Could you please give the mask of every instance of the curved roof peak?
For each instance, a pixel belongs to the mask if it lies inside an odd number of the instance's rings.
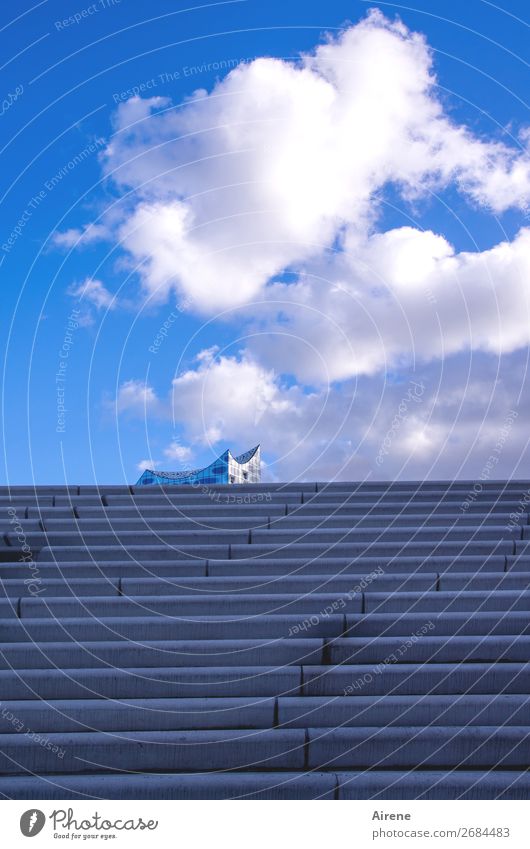
[[[235,462],[242,464],[249,462],[256,454],[260,449],[260,444],[257,444],[255,447],[240,455],[236,456],[233,455],[229,452]]]

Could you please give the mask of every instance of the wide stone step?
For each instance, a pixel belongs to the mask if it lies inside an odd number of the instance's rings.
[[[0,619],[0,643],[13,642],[60,642],[71,639],[76,641],[125,640],[235,640],[308,636],[300,627],[304,621],[300,614],[282,615],[269,615],[259,614],[254,616],[200,617],[180,619],[146,615],[133,617],[110,617],[98,620],[94,618],[64,618],[59,621],[50,618],[34,619]],[[310,614],[311,620],[310,637],[337,637],[344,632],[344,616],[336,614],[322,615]]]
[[[123,669],[68,668],[39,670],[32,669],[0,670],[0,690],[3,700],[40,699],[50,700],[78,699],[111,699],[222,698],[297,695],[301,694],[302,666],[242,666],[186,667],[130,667]]]
[[[319,481],[314,484],[318,492],[343,491],[393,491],[400,492],[404,490],[426,491],[436,489],[455,491],[467,491],[472,489],[501,491],[510,490],[515,490],[522,494],[530,488],[530,481],[524,480],[484,480],[478,481],[473,479],[445,480],[433,480],[415,481],[406,480],[392,481]]]
[[[249,729],[177,731],[129,731],[118,734],[101,732],[46,733],[46,747],[37,744],[28,735],[0,734],[0,771],[5,774],[20,774],[28,771],[42,773],[72,773],[92,770],[105,771],[205,771],[243,769],[330,770],[357,768],[451,768],[469,769],[478,768],[525,769],[530,755],[530,726],[493,727],[489,726],[471,726],[464,728],[449,726],[424,727],[398,726],[382,728],[365,727],[290,729]]]
[[[409,516],[434,517],[441,515],[456,516],[479,523],[484,518],[499,518],[501,522],[512,518],[517,519],[527,517],[530,507],[521,508],[521,500],[500,500],[485,499],[470,504],[465,510],[461,510],[461,504],[443,500],[433,500],[427,495],[410,501],[393,499],[376,500],[369,503],[365,501],[335,501],[305,502],[299,505],[289,504],[287,510],[288,516],[307,517],[322,515],[366,517],[368,519],[373,517],[398,516],[405,518]]]
[[[530,588],[530,572],[511,573],[494,573],[483,572],[478,574],[470,573],[449,573],[441,574],[439,578],[438,585],[439,590],[444,591],[467,590],[524,590]]]
[[[135,578],[122,577],[130,572],[125,566],[114,578],[93,577],[77,578],[77,571],[84,567],[69,566],[61,571],[56,567],[48,567],[45,576],[40,572],[36,579],[0,578],[0,596],[12,598],[23,596],[71,596],[82,597],[92,595],[110,596],[122,593],[127,596],[150,595],[203,595],[220,593],[254,594],[293,593],[304,595],[308,593],[344,592],[361,591],[365,585],[390,592],[405,591],[436,590],[438,574],[402,575],[368,575],[355,577],[328,575],[297,575],[290,577],[275,575],[246,576],[233,578],[213,577],[190,578],[171,574],[170,569],[167,575]],[[525,588],[528,584],[528,578],[519,579],[515,576],[504,575],[505,580],[512,579],[508,588]],[[493,586],[502,587],[502,578],[494,578]],[[140,570],[140,575],[150,574],[145,570]]]
[[[423,627],[416,633],[408,630],[405,624],[402,634],[395,635],[387,634],[376,638],[356,637],[334,639],[327,644],[325,650],[326,662],[334,665],[347,664],[365,664],[375,666],[407,663],[428,664],[473,662],[526,663],[530,661],[530,635],[445,635],[433,637],[430,630],[423,632]]]
[[[177,560],[204,559],[213,560],[246,559],[250,556],[256,559],[297,559],[314,560],[326,557],[341,558],[365,558],[445,557],[454,558],[462,556],[487,558],[493,554],[506,555],[513,553],[513,543],[507,540],[498,542],[492,541],[450,542],[446,541],[432,542],[391,543],[385,542],[361,543],[312,544],[258,545],[204,545],[198,544],[158,545],[58,546],[41,548],[36,558],[37,563],[71,561],[100,563],[128,559],[138,562],[153,560]],[[0,551],[0,560],[11,562],[19,560],[19,552],[12,547]],[[432,565],[428,564],[428,571],[432,571]]]
[[[338,593],[359,592],[367,586],[377,587],[378,590],[392,592],[416,590],[435,590],[438,578],[437,574],[404,575],[363,575],[354,577],[337,575],[268,575],[259,573],[254,576],[192,578],[122,578],[121,589],[124,595],[134,596],[145,595],[166,595],[172,592],[179,595],[224,593],[255,594],[295,593],[299,595],[334,592]],[[526,581],[521,581],[521,587],[526,586]]]
[[[279,594],[244,595],[240,594],[220,595],[179,595],[124,597],[88,597],[78,598],[59,597],[21,598],[20,603],[20,615],[22,619],[52,617],[59,619],[77,617],[124,617],[157,615],[182,620],[188,617],[232,616],[242,614],[253,617],[257,615],[332,612],[348,611],[361,613],[362,607],[362,595],[324,593],[305,595]],[[5,608],[10,602],[0,601],[0,616]]]
[[[112,700],[90,698],[70,700],[3,700],[0,715],[0,739],[9,734],[16,735],[23,729],[38,733],[62,733],[104,731],[166,731],[214,729],[269,729],[273,727],[275,712],[275,698],[250,696],[246,698],[179,698]]]
[[[83,731],[166,731],[216,729],[271,728],[275,725],[281,728],[329,727],[333,728],[356,727],[384,729],[394,726],[439,726],[459,728],[465,726],[522,726],[528,717],[529,695],[497,695],[442,695],[417,697],[408,695],[377,698],[360,695],[356,697],[260,697],[253,695],[242,698],[175,698],[105,699],[101,698],[33,700],[3,700],[0,715],[0,735],[19,734],[22,728],[41,733],[67,733]]]
[[[52,496],[56,494],[66,494],[64,493],[77,494],[79,491],[79,485],[68,485],[26,485],[0,486],[0,497],[19,496],[25,495],[38,496]]]
[[[129,596],[109,596],[46,596],[4,600],[0,600],[0,616],[19,616],[24,619],[50,616],[55,618],[92,616],[96,617],[148,615],[182,618],[189,616],[216,616],[236,614],[305,613],[333,612],[372,613],[410,613],[425,612],[434,613],[508,611],[530,611],[530,593],[522,591],[470,592],[396,592],[392,594],[374,592],[354,593],[355,587],[336,593],[311,592],[306,595],[295,593],[232,593],[171,595],[167,586],[164,594]]]
[[[430,636],[460,635],[464,636],[481,635],[509,635],[530,634],[530,617],[523,612],[503,612],[502,617],[495,612],[472,611],[472,615],[468,612],[448,612],[404,613],[398,616],[391,613],[373,613],[346,616],[348,633],[353,637],[376,637],[382,635],[413,634],[422,628],[427,627]]]
[[[62,578],[44,578],[40,574],[33,578],[19,579],[11,578],[0,578],[0,596],[6,596],[12,598],[29,595],[38,597],[42,595],[59,596],[71,595],[76,597],[97,595],[102,596],[118,595],[118,588],[119,578],[114,579],[96,578],[85,578],[69,580],[66,576]]]
[[[512,528],[502,525],[434,527],[419,527],[413,526],[375,528],[369,527],[357,528],[339,527],[331,529],[316,529],[311,526],[308,530],[300,529],[278,530],[274,527],[269,530],[251,530],[250,539],[253,545],[274,544],[279,546],[291,543],[333,544],[338,542],[367,543],[392,542],[421,542],[434,543],[438,541],[462,542],[487,540],[495,542],[502,539],[514,539],[520,537],[522,529],[518,527]],[[235,540],[234,545],[238,544]]]
[[[58,548],[84,546],[89,550],[101,547],[123,547],[152,546],[154,550],[160,546],[175,548],[185,547],[226,546],[230,545],[237,549],[250,543],[258,549],[262,546],[274,547],[282,551],[294,544],[334,547],[346,544],[362,549],[373,550],[379,549],[386,545],[398,550],[421,545],[433,551],[449,545],[472,549],[481,544],[500,551],[503,544],[505,553],[525,553],[528,543],[520,542],[518,548],[514,549],[517,535],[521,533],[521,528],[502,526],[435,528],[346,528],[294,530],[255,529],[243,530],[204,530],[195,525],[189,530],[158,529],[145,528],[138,530],[117,529],[111,530],[84,530],[36,532],[29,529],[21,537],[10,532],[5,536],[12,550],[20,551],[23,545],[37,551],[45,547]]]
[[[437,528],[485,529],[491,526],[506,531],[507,525],[509,533],[520,536],[520,525],[527,525],[527,514],[517,515],[512,519],[510,512],[463,515],[459,512],[442,512],[431,514],[427,512],[401,512],[380,514],[363,512],[358,515],[342,512],[337,514],[321,511],[307,516],[302,511],[286,515],[270,516],[270,530],[291,529],[295,530],[329,528],[364,528],[368,529],[397,528],[409,529],[413,532],[426,529]],[[518,535],[512,526],[519,526]]]
[[[464,555],[434,556],[430,554],[421,553],[414,556],[366,556],[354,554],[349,557],[325,556],[326,550],[319,549],[317,553],[311,546],[304,547],[305,557],[288,557],[283,550],[280,556],[273,557],[274,552],[265,552],[270,556],[245,557],[242,550],[231,549],[232,559],[209,559],[208,564],[208,575],[221,577],[257,575],[263,574],[276,575],[316,574],[321,575],[370,575],[375,576],[381,573],[388,575],[447,573],[462,573],[467,574],[481,572],[504,574],[506,566],[506,557],[501,554]],[[530,572],[530,562],[526,570]]]
[[[0,579],[12,579],[33,581],[65,578],[68,582],[82,579],[115,580],[122,577],[139,578],[232,578],[247,577],[259,581],[262,576],[300,577],[319,576],[351,578],[356,582],[365,578],[370,582],[382,579],[400,580],[402,576],[414,579],[439,574],[441,580],[468,581],[471,574],[478,580],[482,574],[487,581],[524,579],[530,572],[530,562],[526,562],[526,571],[521,563],[518,568],[511,564],[509,573],[505,572],[507,558],[503,555],[441,557],[424,555],[413,557],[359,557],[347,558],[329,557],[281,558],[200,559],[149,559],[149,550],[143,548],[136,559],[126,559],[122,550],[122,559],[104,560],[105,552],[91,561],[83,550],[80,559],[74,560],[63,559],[54,561],[50,552],[51,559],[47,560],[48,550],[43,551],[38,562],[30,565],[18,561],[0,564]]]
[[[263,772],[251,772],[196,774],[171,773],[167,774],[146,773],[138,775],[130,774],[117,775],[100,773],[80,775],[54,775],[52,781],[45,777],[29,776],[18,776],[0,777],[0,798],[19,799],[143,799],[206,800],[251,799],[268,800],[293,800],[334,799],[337,794],[337,778],[334,773],[281,772],[267,771]],[[522,786],[522,777],[516,787]]]
[[[484,800],[500,799],[509,800],[527,800],[530,795],[530,772],[517,770],[472,771],[433,771],[371,770],[367,771],[319,772],[244,772],[213,774],[154,773],[114,775],[97,772],[83,775],[54,775],[51,782],[48,777],[26,776],[0,777],[0,798],[13,799],[143,799],[206,800],[251,799],[268,800],[364,799],[369,800],[427,799]]]
[[[521,536],[520,526],[527,517],[518,516],[512,521],[509,513],[474,516],[446,513],[435,516],[413,514],[374,516],[354,516],[317,514],[313,516],[287,515],[279,512],[275,515],[266,510],[261,514],[252,513],[232,515],[187,515],[177,514],[161,516],[158,511],[153,511],[153,515],[139,514],[119,516],[110,510],[97,516],[64,517],[42,516],[39,520],[32,518],[19,520],[26,532],[37,532],[43,529],[48,533],[64,532],[85,534],[89,532],[159,531],[212,530],[285,530],[300,531],[322,529],[343,529],[348,530],[363,529],[364,533],[403,528],[403,533],[414,534],[432,529],[445,528],[449,531],[459,529],[469,534],[490,529],[498,538],[507,533],[511,536]]]
[[[530,592],[521,591],[495,590],[496,591],[422,592],[403,592],[390,595],[380,592],[366,592],[364,598],[364,609],[366,613],[373,612],[381,613],[394,612],[398,613],[424,611],[428,612],[497,611],[530,611]]]
[[[333,542],[324,543],[315,541],[311,542],[307,541],[296,543],[288,542],[273,544],[252,544],[250,553],[248,546],[234,544],[230,546],[231,559],[243,559],[251,556],[255,558],[301,558],[314,559],[326,556],[338,558],[369,557],[386,557],[441,556],[456,557],[461,555],[486,557],[492,554],[513,554],[515,543],[509,540],[493,541],[459,541],[445,540],[420,542],[416,541],[408,541],[388,542],[380,541],[361,543],[349,542],[345,543]],[[211,559],[223,559],[211,552],[202,555]],[[197,546],[198,551],[206,550],[206,546],[202,547]]]
[[[234,519],[252,517],[261,520],[264,516],[275,518],[286,514],[286,505],[282,504],[232,504],[197,505],[181,504],[156,506],[148,505],[114,506],[86,507],[77,507],[76,512],[80,521],[85,521],[97,519],[102,520],[106,519],[114,521],[115,519],[128,520],[134,519],[148,523],[154,520],[178,520],[182,519],[195,520],[207,525],[210,520],[224,517]],[[64,515],[57,511],[61,508],[55,508],[42,514],[46,519],[74,518],[72,513]]]
[[[129,487],[131,493],[145,497],[172,497],[176,494],[182,496],[202,494],[214,501],[217,496],[225,495],[233,499],[242,494],[258,495],[263,494],[266,498],[269,493],[286,493],[317,492],[317,486],[316,482],[276,482],[248,483],[242,483],[235,486],[227,484],[216,484],[164,485],[134,486]],[[345,487],[358,487],[357,483],[345,483]]]
[[[221,545],[203,545],[197,544],[176,546],[162,545],[135,545],[93,546],[89,548],[85,545],[80,546],[44,547],[39,551],[36,559],[39,565],[49,563],[75,562],[80,563],[90,562],[99,564],[115,561],[123,562],[127,560],[138,563],[153,561],[183,561],[196,560],[204,564],[204,560],[209,558],[222,559],[228,559],[230,554],[230,548],[229,544]],[[13,559],[19,557],[19,553],[13,548],[4,549]],[[0,549],[0,561],[3,553]]]
[[[472,726],[463,728],[438,726],[432,727],[342,728],[320,728],[308,729],[308,761],[310,769],[367,768],[411,768],[471,769],[475,768],[524,769],[528,764],[530,756],[530,726],[521,725],[508,727]]]
[[[170,518],[162,517],[139,517],[119,518],[112,516],[84,519],[66,518],[54,519],[46,518],[42,523],[44,529],[49,538],[57,533],[74,535],[86,538],[96,534],[105,533],[121,537],[130,533],[160,534],[164,536],[168,533],[176,533],[180,531],[192,531],[200,534],[217,530],[246,531],[253,529],[268,529],[271,518],[268,513],[261,516],[256,515],[228,517],[206,516],[201,518],[174,516]],[[38,531],[42,529],[34,527],[27,530]]]
[[[187,531],[174,531],[170,530],[159,533],[153,530],[113,532],[108,530],[82,533],[76,531],[68,532],[27,532],[24,543],[36,550],[46,547],[84,546],[90,549],[101,547],[118,547],[152,546],[154,550],[159,546],[195,546],[199,547],[236,545],[248,544],[250,531],[231,530],[203,530],[195,528]],[[8,533],[7,538],[10,545],[14,548],[20,547],[20,543],[14,534]]]
[[[282,697],[278,699],[278,727],[359,727],[375,729],[383,729],[395,726],[455,726],[492,726],[495,730],[499,726],[524,725],[529,718],[530,695],[425,695],[421,697],[406,695],[386,695],[379,698],[360,694],[354,698],[345,696],[325,697]]]
[[[392,770],[361,772],[341,772],[337,774],[339,800],[365,799],[388,800],[414,799],[451,800],[527,800],[530,796],[530,772],[511,769],[494,768],[490,771],[473,770],[469,771],[458,769],[447,772],[426,770],[401,771],[397,772]]]
[[[297,593],[343,591],[388,592],[386,593],[436,590],[452,592],[463,591],[526,590],[530,588],[530,573],[478,572],[430,573],[426,572],[386,574],[382,568],[381,573],[375,572],[310,574],[304,569],[302,574],[265,574],[254,568],[254,575],[240,575],[233,577],[213,577],[202,578],[164,577],[122,578],[121,589],[126,595],[165,594],[168,586],[176,586],[181,594],[199,592],[284,592]]]
[[[451,592],[502,592],[501,601],[505,591],[530,590],[530,573],[451,573],[383,574],[371,572],[348,574],[298,574],[263,574],[254,569],[255,574],[230,577],[188,577],[187,573],[173,575],[170,567],[157,567],[155,562],[151,567],[135,569],[142,576],[154,571],[150,577],[127,578],[130,571],[129,563],[119,567],[115,577],[102,577],[98,567],[67,565],[43,567],[35,578],[0,578],[0,593],[12,599],[23,596],[44,598],[62,596],[84,597],[93,595],[108,596],[121,594],[128,596],[159,595],[192,595],[203,596],[211,594],[298,594],[367,592],[372,597],[373,593],[403,593],[432,591]],[[95,576],[79,578],[77,573],[87,571]],[[115,567],[105,565],[102,572],[107,572]],[[189,571],[197,571],[194,564]],[[388,597],[388,603],[393,604],[392,598]]]
[[[96,495],[75,495],[73,494],[69,496],[55,495],[53,503],[55,507],[60,507],[64,508],[82,506],[80,505],[89,506],[100,506],[102,503],[102,498]]]
[[[128,732],[119,734],[98,732],[46,733],[46,746],[39,745],[26,734],[0,734],[0,774],[38,773],[75,773],[94,771],[173,771],[256,770],[284,769],[289,770],[305,770],[306,733],[301,729],[260,729],[256,730],[234,729],[235,730],[198,731]]]
[[[23,642],[0,643],[0,670],[37,669],[53,670],[73,667],[85,669],[102,669],[109,667],[111,671],[133,667],[146,669],[149,675],[149,668],[170,667],[184,668],[270,666],[277,668],[290,665],[319,664],[323,663],[324,641],[316,637],[291,639],[281,638],[243,639],[148,640],[144,637],[135,642],[107,638],[99,641],[69,641],[67,633],[62,633],[63,642],[49,641],[41,645],[27,641]]]
[[[345,504],[362,503],[368,507],[373,504],[388,501],[394,501],[399,498],[404,504],[422,500],[441,502],[454,504],[459,506],[463,512],[470,508],[466,505],[487,503],[492,501],[499,503],[515,501],[520,505],[525,493],[518,489],[501,490],[497,489],[485,489],[478,493],[464,489],[459,490],[414,488],[410,487],[399,491],[395,489],[385,489],[369,492],[365,490],[350,491],[340,490],[328,490],[314,494],[305,494],[303,499],[304,503],[317,504],[341,502]]]
[[[256,493],[224,492],[220,493],[212,492],[211,497],[198,491],[189,493],[182,493],[180,487],[174,487],[172,491],[162,494],[154,492],[148,494],[145,490],[130,496],[122,495],[109,495],[104,498],[104,504],[110,508],[118,506],[155,507],[168,507],[172,505],[179,505],[200,506],[208,510],[214,510],[218,507],[224,505],[236,506],[302,504],[302,495],[301,491],[263,492]],[[75,502],[81,506],[81,501],[78,497]]]
[[[427,695],[513,693],[530,694],[530,663],[433,663],[426,665],[387,662],[378,664],[357,664],[338,666],[303,666],[303,696],[351,696],[355,698],[361,694],[366,696],[411,695],[422,697]]]
[[[72,561],[64,560],[59,561],[39,559],[38,563],[33,563],[30,569],[27,563],[16,562],[0,565],[0,580],[18,579],[30,582],[65,579],[70,582],[81,580],[118,580],[124,575],[132,577],[201,577],[207,575],[207,563],[205,559],[153,561],[143,557],[137,561],[127,560],[102,561],[89,559]]]

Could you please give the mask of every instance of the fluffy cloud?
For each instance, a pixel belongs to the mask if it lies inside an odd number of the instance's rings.
[[[142,417],[148,415],[163,415],[163,406],[157,396],[153,388],[146,383],[138,380],[127,380],[120,387],[115,400],[111,406],[113,411],[117,413],[130,413]]]
[[[524,348],[529,345],[530,230],[523,227],[513,239],[476,252],[457,250],[443,233],[413,225],[383,229],[381,212],[386,190],[416,210],[417,201],[448,190],[482,213],[529,209],[530,167],[527,130],[509,142],[483,138],[450,118],[438,92],[430,50],[423,37],[373,11],[363,20],[293,62],[264,58],[237,67],[209,92],[200,90],[177,108],[167,98],[131,99],[117,108],[113,138],[101,159],[106,174],[124,198],[111,223],[131,268],[136,269],[150,300],[184,299],[188,309],[213,318],[230,313],[247,338],[233,357],[210,348],[161,392],[135,379],[122,384],[115,403],[119,412],[178,423],[186,443],[199,453],[204,446],[244,448],[260,439],[277,460],[271,472],[280,478],[478,476],[516,398],[519,413],[503,452],[498,475],[513,472],[527,443],[523,411],[528,405],[517,376],[524,372]],[[187,462],[179,441],[165,449],[166,461]],[[419,402],[410,397],[410,379],[425,387]]]
[[[67,291],[70,296],[78,298],[93,305],[98,309],[108,309],[113,310],[116,306],[116,298],[105,286],[100,280],[88,277],[80,284],[72,284]]]
[[[82,229],[76,228],[71,228],[65,231],[53,233],[52,242],[56,247],[67,249],[72,248],[80,248],[107,239],[110,234],[109,228],[105,225],[91,223]]]
[[[145,471],[147,468],[152,470],[158,468],[161,462],[151,459],[143,459],[137,463],[137,470],[141,472]]]
[[[173,108],[166,99],[131,99],[117,108],[115,135],[104,156],[105,171],[122,191],[134,190],[135,205],[128,209],[118,232],[133,264],[139,264],[143,283],[149,294],[164,300],[172,290],[184,295],[207,315],[255,299],[273,277],[289,266],[305,264],[342,239],[345,227],[357,237],[366,235],[378,217],[376,194],[393,184],[404,198],[414,199],[454,184],[469,199],[498,213],[512,206],[524,208],[530,196],[530,160],[525,149],[478,137],[449,119],[438,96],[430,51],[423,37],[373,11],[362,21],[294,62],[263,57],[233,70],[209,94],[200,89],[180,108]]]
[[[180,463],[187,463],[191,460],[193,453],[190,447],[182,445],[178,441],[174,440],[164,449],[164,456],[171,461],[177,461]]]
[[[303,392],[298,386],[284,386],[279,378],[243,357],[212,357],[176,379],[170,398],[156,399],[157,413],[165,418],[175,413],[188,441],[200,451],[208,447],[210,458],[227,446],[243,450],[259,438],[269,456],[275,459],[264,472],[268,479],[397,479],[499,476],[515,475],[526,455],[529,439],[526,424],[530,411],[530,398],[524,388],[528,366],[523,353],[515,353],[498,361],[490,355],[466,353],[424,367],[421,371],[389,381],[383,374],[312,392]],[[255,407],[250,395],[261,384],[268,402],[261,410],[259,425],[255,425]],[[153,416],[147,414],[147,430],[153,427]],[[137,416],[146,416],[141,403],[136,409]],[[156,397],[153,388],[148,388],[149,397]]]
[[[326,383],[446,357],[467,350],[490,352],[497,355],[514,351],[530,344],[530,230],[523,227],[512,243],[503,242],[484,252],[456,252],[442,236],[407,226],[356,241],[355,248],[324,261],[294,284],[277,283],[267,288],[266,302],[254,310],[270,334],[257,334],[250,343],[255,356],[274,370],[291,372],[304,382]],[[269,337],[273,332],[275,342],[271,346]]]
[[[272,371],[265,369],[247,355],[240,358],[216,355],[215,349],[210,349],[199,354],[197,367],[187,370],[173,379],[170,400],[171,412],[174,419],[183,424],[190,439],[207,444],[215,444],[229,434],[242,443],[251,442],[257,425],[264,416],[271,422],[276,421],[284,422],[286,417],[295,420],[298,414],[298,400],[301,394],[299,388],[284,391]]]

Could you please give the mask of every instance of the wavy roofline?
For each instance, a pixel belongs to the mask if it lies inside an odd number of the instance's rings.
[[[257,444],[256,446],[248,451],[235,457],[228,449],[228,453],[233,460],[239,464],[242,465],[249,462],[256,454],[260,449],[260,444]]]
[[[205,467],[177,472],[166,472],[148,468],[144,469],[141,474],[139,481],[146,473],[170,480],[174,480],[185,479],[201,473],[208,469],[219,462],[228,463],[230,458],[239,465],[244,465],[254,458],[260,449],[260,442],[257,445],[247,451],[235,457],[229,449],[225,450],[215,459]]]

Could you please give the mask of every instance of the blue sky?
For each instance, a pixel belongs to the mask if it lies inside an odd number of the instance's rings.
[[[421,0],[412,9],[392,3],[230,2],[196,6],[158,0],[148,4],[111,0],[27,3],[19,0],[0,11],[3,55],[1,252],[3,365],[3,483],[134,482],[144,464],[167,470],[200,466],[230,446],[236,454],[261,441],[268,477],[279,479],[529,476],[526,373],[530,326],[527,293],[530,265],[530,208],[528,11],[524,2],[462,4]]]

